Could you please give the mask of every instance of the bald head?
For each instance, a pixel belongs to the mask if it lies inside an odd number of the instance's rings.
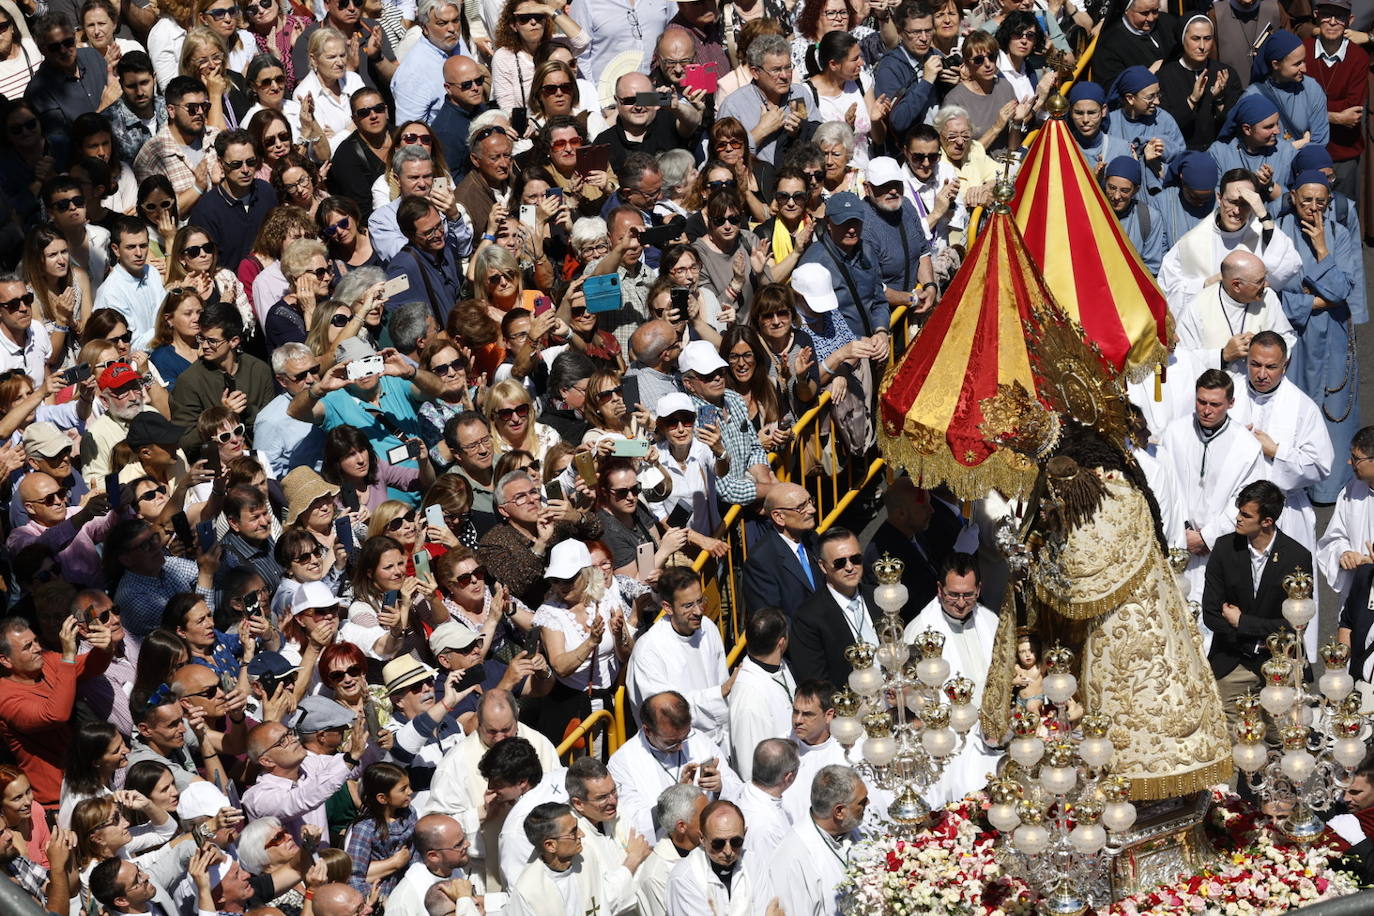
[[[632,354],[641,364],[666,372],[671,371],[671,366],[665,368],[664,356],[668,353],[678,338],[671,324],[664,319],[654,319],[643,324],[633,333],[630,341]],[[675,364],[675,357],[670,361]],[[644,405],[650,408],[654,405]]]
[[[470,57],[460,55],[447,58],[443,66],[443,76],[447,95],[455,104],[469,109],[483,102],[486,96],[485,74],[480,65]],[[476,85],[478,79],[482,79],[483,85]]]
[[[785,533],[794,540],[800,540],[803,535],[815,530],[816,524],[816,508],[811,496],[805,488],[796,484],[787,483],[773,485],[765,499],[765,508],[776,529]]]
[[[331,883],[316,888],[313,895],[313,911],[316,916],[358,916],[365,901],[362,894],[347,884]]]
[[[428,814],[417,821],[414,832],[414,842],[416,850],[422,855],[429,851],[438,849],[456,840],[463,835],[462,827],[457,820],[447,814]]]
[[[1267,272],[1264,262],[1258,257],[1247,251],[1237,250],[1228,255],[1221,263],[1221,281],[1226,293],[1236,301],[1242,303],[1249,303],[1261,300],[1264,296]]]
[[[1252,276],[1256,274],[1262,274],[1266,271],[1263,261],[1251,252],[1242,250],[1236,250],[1226,256],[1223,260],[1221,266],[1221,271],[1223,278],[1240,275],[1242,273],[1246,273]]]
[[[197,693],[219,684],[219,677],[212,668],[200,664],[186,664],[177,669],[172,676],[171,685],[180,689],[182,697]]]
[[[518,735],[518,708],[515,698],[509,691],[502,689],[492,689],[483,694],[477,705],[477,727],[479,739],[483,746],[489,748],[503,740]]]
[[[674,691],[665,691],[647,698],[643,706],[643,717],[653,728],[661,730],[667,726],[680,729],[690,727],[691,719],[690,706],[682,695]]]

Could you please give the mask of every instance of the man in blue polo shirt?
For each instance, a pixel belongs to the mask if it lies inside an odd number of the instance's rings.
[[[223,179],[196,202],[190,213],[189,223],[205,228],[218,247],[218,264],[233,271],[251,251],[252,244],[267,214],[277,203],[276,193],[269,183],[255,177],[260,163],[254,149],[252,138],[246,130],[234,129],[222,132],[215,137],[214,148],[223,167]]]
[[[912,202],[905,195],[906,186],[901,166],[891,157],[876,157],[868,164],[862,236],[864,247],[877,267],[888,305],[892,308],[904,306],[914,310],[916,315],[926,315],[935,304],[937,288],[935,284],[930,245],[921,218]]]
[[[826,203],[824,231],[817,231],[812,245],[807,248],[798,265],[813,263],[822,265],[831,277],[839,314],[857,339],[880,335],[882,344],[887,344],[891,311],[886,297],[884,284],[872,255],[862,241],[866,207],[854,193],[842,192],[830,197]]]

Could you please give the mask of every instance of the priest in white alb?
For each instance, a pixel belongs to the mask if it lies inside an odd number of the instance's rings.
[[[628,908],[634,902],[614,895],[603,883],[601,871],[584,859],[582,837],[576,816],[569,805],[559,802],[546,802],[535,807],[524,821],[524,835],[535,850],[535,856],[521,871],[514,883],[507,909],[507,916],[610,916]]]
[[[673,783],[685,782],[697,785],[713,799],[737,800],[744,785],[718,746],[708,737],[692,727],[689,705],[682,695],[674,691],[665,691],[648,698],[639,709],[640,730],[611,756],[607,766],[618,788],[622,820],[646,837],[654,835],[652,808],[662,791]]]
[[[1224,174],[1219,192],[1217,210],[1212,218],[1204,219],[1184,235],[1164,256],[1158,276],[1158,283],[1176,317],[1199,293],[1217,284],[1221,262],[1232,252],[1243,251],[1257,255],[1263,260],[1274,288],[1284,288],[1301,271],[1302,261],[1291,241],[1276,226],[1265,207],[1254,179],[1248,173],[1240,176]]]
[[[746,656],[737,668],[735,682],[728,697],[730,746],[735,769],[746,783],[751,779],[754,751],[760,742],[769,738],[787,738],[792,731],[792,702],[796,682],[784,658],[787,642],[787,617],[778,608],[763,608],[753,611],[746,624]]]
[[[1250,252],[1233,252],[1222,261],[1220,281],[1201,290],[1176,317],[1179,348],[1203,352],[1198,357],[1210,360],[1216,353],[1226,369],[1240,374],[1245,371],[1245,357],[1249,343],[1255,334],[1268,330],[1280,333],[1290,348],[1296,341],[1296,335],[1266,274],[1264,262]]]
[[[784,916],[769,881],[766,862],[755,859],[744,851],[746,824],[738,807],[729,801],[718,800],[709,804],[702,812],[701,844],[678,863],[670,874],[667,893],[667,916]]]
[[[650,696],[669,689],[680,692],[691,705],[692,725],[729,753],[728,698],[736,677],[728,672],[726,651],[717,626],[709,621],[703,626],[706,604],[699,575],[689,567],[679,566],[663,569],[657,584],[664,614],[636,642],[628,663],[626,685],[631,706],[636,709]]]
[[[1127,382],[1127,395],[1130,402],[1141,410],[1148,429],[1148,439],[1156,441],[1170,422],[1179,417],[1191,414],[1193,408],[1194,382],[1198,375],[1207,368],[1220,368],[1220,354],[1214,351],[1185,350],[1177,346],[1171,351],[1161,379],[1154,372],[1138,380]]]
[[[981,577],[977,559],[969,554],[953,553],[943,565],[936,595],[905,628],[904,637],[909,646],[915,644],[928,629],[943,638],[943,657],[950,665],[950,677],[966,677],[974,686],[972,703],[976,708],[980,705],[990,666],[999,615],[980,603]],[[941,806],[982,788],[989,774],[995,770],[1000,754],[984,743],[980,726],[976,725],[968,733],[964,745],[946,764],[941,777],[925,792],[925,799],[933,807]],[[914,647],[911,655],[919,654]]]
[[[805,819],[798,821],[779,845],[771,861],[769,875],[784,912],[804,916],[837,916],[839,909],[836,891],[846,872],[852,847],[863,837],[859,829],[869,804],[867,787],[854,768],[832,764],[819,771],[811,788],[810,809]]]
[[[1246,484],[1264,478],[1263,454],[1256,436],[1228,415],[1235,402],[1233,378],[1227,373],[1211,368],[1200,375],[1195,385],[1195,407],[1193,416],[1175,420],[1164,432],[1156,457],[1173,466],[1188,513],[1185,536],[1190,557],[1186,573],[1190,589],[1190,600],[1201,600],[1208,555],[1217,538],[1235,531],[1235,499]],[[1210,631],[1201,623],[1205,645],[1210,645]]]
[[[1314,560],[1331,588],[1339,594],[1343,606],[1356,568],[1374,562],[1374,485],[1374,426],[1366,426],[1358,431],[1352,439],[1349,460],[1354,472],[1335,503],[1330,521],[1314,552]]]
[[[617,895],[632,896],[635,877],[652,850],[652,838],[635,833],[619,817],[619,797],[618,788],[605,765],[596,756],[584,756],[573,760],[566,770],[565,785],[568,801],[578,818],[578,825],[583,834],[584,856],[588,861],[598,863],[608,892]]]
[[[635,873],[635,897],[639,916],[666,916],[668,883],[673,869],[700,844],[700,817],[709,801],[700,789],[693,785],[678,783],[663,790],[653,808],[653,819],[660,838],[653,848],[649,857]]]
[[[753,757],[752,778],[742,790],[738,803],[749,827],[745,850],[768,861],[779,842],[793,825],[783,806],[782,798],[787,789],[795,782],[801,760],[792,741],[782,738],[769,738],[760,742],[755,749]]]

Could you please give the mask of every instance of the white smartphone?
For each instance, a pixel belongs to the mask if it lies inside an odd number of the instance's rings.
[[[442,190],[448,192],[453,191],[453,183],[452,179],[444,176],[438,176],[433,179],[432,186],[432,190]]]
[[[347,368],[347,376],[350,381],[374,375],[379,375],[383,373],[385,365],[382,355],[376,354],[349,362]]]
[[[650,577],[656,568],[655,559],[655,546],[651,541],[636,546],[636,563],[638,576],[641,580]]]
[[[409,278],[403,275],[385,281],[382,287],[381,295],[385,299],[389,299],[394,296],[407,291],[410,287]]]
[[[536,227],[537,209],[536,205],[525,204],[520,206],[519,215],[519,222],[531,228]]]
[[[425,516],[427,525],[443,529],[446,524],[442,508],[439,504],[434,504],[424,508]]]

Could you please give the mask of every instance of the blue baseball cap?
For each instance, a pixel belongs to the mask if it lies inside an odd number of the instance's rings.
[[[862,220],[864,215],[862,204],[859,197],[851,192],[841,192],[830,197],[826,204],[825,215],[830,222],[836,225],[856,220]]]

